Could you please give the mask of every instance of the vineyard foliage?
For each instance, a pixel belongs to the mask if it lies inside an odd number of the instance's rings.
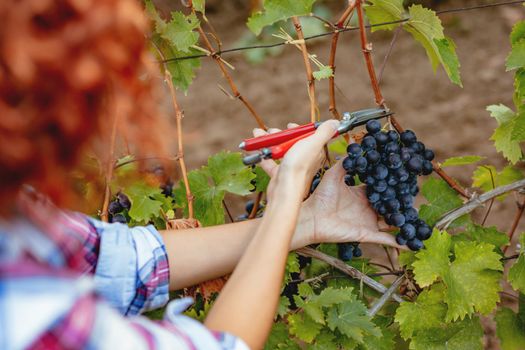
[[[443,229],[435,228],[432,237],[425,242],[425,248],[417,253],[401,252],[398,262],[404,277],[402,303],[390,300],[373,316],[368,315],[370,308],[382,295],[359,280],[350,278],[326,263],[315,259],[305,262],[297,253],[290,253],[282,290],[294,290],[293,296],[283,294],[266,349],[309,349],[313,350],[350,349],[483,349],[482,317],[494,318],[502,350],[525,350],[525,235],[521,234],[519,250],[512,247],[505,253],[510,242],[508,235],[495,226],[488,227],[467,212]],[[487,107],[487,115],[496,119],[498,126],[491,137],[496,148],[510,163],[501,169],[483,163],[485,158],[477,155],[460,156],[440,161],[443,168],[478,164],[468,187],[484,192],[524,179],[523,171],[514,166],[523,159],[520,145],[525,139],[525,20],[515,25],[510,35],[512,49],[503,65],[515,78],[512,108],[496,102]],[[192,1],[192,8],[162,17],[151,0],[144,0],[145,10],[152,23],[151,41],[152,53],[165,62],[159,68],[169,70],[174,86],[185,93],[198,72],[202,58],[193,56],[212,53],[202,46],[200,28],[206,24],[204,0]],[[270,179],[260,167],[245,167],[240,153],[223,151],[210,157],[206,165],[187,174],[192,195],[195,218],[204,226],[225,224],[225,194],[243,196],[265,192]],[[422,46],[435,72],[441,66],[452,83],[462,86],[459,62],[454,41],[446,36],[440,19],[433,10],[417,5],[405,7],[403,0],[369,0],[363,7],[372,32],[405,30]],[[133,206],[125,213],[130,225],[153,224],[163,230],[171,219],[187,217],[189,213],[187,192],[182,179],[174,185],[173,194],[162,194],[157,183],[150,181],[129,181],[128,174],[138,170],[131,164],[120,167],[113,178],[112,193],[122,191],[130,197]],[[262,8],[247,19],[247,26],[254,35],[268,36],[268,30],[281,38],[295,38],[290,19],[294,17],[310,21],[315,0],[264,0]],[[431,225],[455,208],[461,207],[465,200],[441,178],[434,176],[422,183],[421,194],[427,202],[419,207],[420,217]],[[352,259],[346,263],[387,286],[393,280],[373,274],[379,271],[366,257]],[[508,281],[519,297],[519,303],[511,308],[500,305],[504,281]],[[198,296],[196,304],[187,314],[202,320],[213,301]],[[317,80],[331,77],[333,72],[329,65],[310,56],[319,69],[314,76]],[[333,244],[321,244],[315,249],[337,258],[337,247]],[[339,139],[329,148],[335,152],[346,149],[345,140]],[[503,193],[497,200],[511,200]]]

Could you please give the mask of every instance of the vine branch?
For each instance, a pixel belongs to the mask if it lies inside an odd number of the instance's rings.
[[[329,66],[332,70],[332,74],[329,78],[329,99],[330,101],[329,110],[333,115],[336,119],[340,120],[341,116],[337,109],[336,105],[335,90],[335,68],[336,70],[335,62],[338,39],[345,22],[353,12],[355,8],[356,4],[356,0],[350,0],[349,4],[337,22],[334,27],[331,44],[330,54],[329,61]]]
[[[375,316],[385,304],[392,296],[393,294],[398,288],[403,281],[405,277],[406,276],[402,275],[397,278],[388,289],[371,307],[368,311],[367,314],[371,317]]]
[[[436,223],[435,227],[439,229],[443,229],[447,227],[451,222],[465,214],[469,213],[475,209],[481,206],[486,202],[505,193],[520,189],[525,187],[525,180],[521,180],[512,183],[508,185],[498,187],[479,196],[475,196],[461,206],[447,213]]]
[[[386,293],[388,290],[384,285],[376,281],[360,271],[348,265],[342,261],[338,259],[311,248],[306,247],[295,251],[302,256],[311,257],[322,261],[337,269],[351,277],[360,280],[365,284],[371,288],[381,293]],[[392,292],[392,297],[395,301],[400,302],[405,301],[397,294]]]
[[[315,83],[312,69],[309,56],[305,42],[301,24],[299,18],[293,15],[292,19],[298,38],[300,48],[302,53],[304,64],[306,69],[306,73],[308,86],[308,92],[310,103],[310,121],[314,123],[317,119],[316,114],[317,107],[315,93]]]
[[[520,221],[522,216],[525,209],[525,197],[521,202],[517,203],[518,210],[516,212],[511,228],[508,233],[509,239],[509,245],[504,248],[503,252],[505,253],[512,243],[512,240],[517,227]]]

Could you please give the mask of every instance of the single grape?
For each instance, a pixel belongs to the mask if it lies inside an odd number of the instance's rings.
[[[397,193],[400,195],[405,195],[410,193],[410,185],[406,183],[401,183],[397,185]]]
[[[388,175],[388,168],[382,164],[380,164],[375,168],[374,175],[375,179],[380,180],[386,179],[386,178]]]
[[[365,157],[359,156],[361,157],[356,158],[355,161],[355,168],[357,171],[357,172],[361,173],[366,171],[368,164],[368,163]]]
[[[113,215],[112,218],[112,223],[119,223],[126,224],[127,222],[127,221],[126,217],[122,214],[118,213],[120,214]]]
[[[167,183],[160,186],[161,192],[165,197],[171,197],[173,194],[173,185],[172,181]]]
[[[419,192],[419,188],[416,183],[415,185],[410,186],[410,194],[415,197]]]
[[[406,241],[402,236],[398,234],[396,237],[396,242],[400,245],[405,245],[407,243],[407,239]]]
[[[368,136],[364,137],[361,143],[361,145],[362,149],[366,151],[375,150],[377,145],[375,138],[372,136]]]
[[[376,138],[377,145],[384,145],[388,143],[390,139],[389,138],[386,133],[382,132],[380,132],[374,135],[375,140]]]
[[[349,261],[352,259],[353,255],[354,248],[351,244],[347,243],[342,243],[338,244],[338,258],[344,261]]]
[[[427,175],[431,174],[433,170],[433,166],[431,161],[427,160],[425,160],[422,165],[422,173],[423,175]]]
[[[378,133],[381,129],[381,125],[379,121],[375,120],[369,120],[366,124],[366,129],[370,134],[374,134]]]
[[[410,240],[416,237],[416,229],[413,225],[409,223],[405,223],[401,228],[400,231],[400,235],[406,240]]]
[[[408,148],[404,147],[402,149],[401,147],[400,154],[401,160],[405,163],[409,161],[412,155],[408,150]]]
[[[114,201],[109,203],[108,210],[109,214],[114,215],[121,212],[124,209],[118,201]]]
[[[410,195],[401,195],[399,198],[400,203],[403,208],[411,208],[413,204],[413,197]]]
[[[405,217],[407,222],[414,223],[418,220],[418,213],[416,209],[412,208],[408,208],[404,211]]]
[[[429,149],[425,149],[424,153],[423,151],[423,156],[425,160],[432,161],[434,159],[435,155],[433,151]]]
[[[357,258],[361,257],[362,256],[362,252],[359,246],[354,246],[353,253],[353,255]]]
[[[123,208],[129,210],[131,207],[131,202],[129,198],[124,193],[120,192],[118,194],[117,192],[117,197],[118,201]]]
[[[246,202],[245,206],[245,210],[249,215],[252,211],[254,206],[254,201],[252,200],[250,200]]]
[[[388,186],[386,182],[387,181],[382,180],[378,180],[373,187],[374,191],[380,193],[384,192],[386,190]]]
[[[417,251],[423,248],[424,245],[423,244],[419,239],[415,238],[408,241],[407,241],[406,245],[413,251]]]
[[[310,193],[313,193],[319,184],[321,180],[320,178],[316,178],[312,181],[310,189]]]
[[[366,158],[370,165],[371,164],[376,164],[381,158],[380,153],[375,150],[371,150],[367,152],[366,157]]]
[[[367,186],[373,186],[375,184],[376,180],[371,176],[367,176],[364,182]]]
[[[386,208],[383,203],[377,202],[375,203],[381,203],[378,205],[378,207],[376,211],[381,215],[384,216],[388,212]]]
[[[390,142],[386,144],[384,148],[384,152],[387,154],[394,153],[398,153],[400,152],[400,148],[398,143],[396,142]]]
[[[394,188],[390,187],[388,187],[382,194],[382,200],[384,201],[388,200],[393,199],[396,197],[396,192]]]
[[[400,208],[401,207],[400,202],[396,199],[391,199],[387,201],[385,201],[385,206],[389,213],[396,213]]]
[[[417,141],[417,140],[416,136],[414,132],[410,130],[406,130],[400,134],[400,138],[402,143],[408,146],[409,145]]]
[[[387,132],[387,134],[390,140],[396,142],[396,143],[399,142],[399,135],[396,130],[391,130]]]
[[[355,170],[355,159],[349,158],[351,157],[346,157],[343,161],[342,165],[345,170],[347,171],[351,171]]]
[[[388,185],[391,186],[396,186],[398,183],[398,179],[393,175],[389,175],[386,180]]]
[[[417,153],[422,155],[425,150],[425,147],[423,143],[418,141],[409,146]]]
[[[399,181],[400,182],[404,182],[408,180],[410,175],[408,171],[404,168],[399,168],[398,170],[397,168],[396,174]]]
[[[401,167],[403,164],[400,155],[395,153],[391,153],[388,158],[388,164],[389,168],[393,169],[397,169]]]
[[[362,149],[360,145],[356,143],[353,143],[347,146],[347,152],[349,156],[354,158],[362,154]]]
[[[367,197],[371,203],[374,203],[380,200],[380,194],[376,192],[370,192]]]
[[[421,240],[427,240],[432,235],[432,231],[430,227],[428,225],[424,224],[422,225],[420,225],[417,230],[417,238]]]
[[[344,181],[347,186],[355,186],[355,181],[353,176],[348,174],[347,173],[344,177]]]
[[[370,176],[365,173],[360,173],[359,172],[358,177],[360,181],[360,182],[365,183],[366,179]]]
[[[404,225],[406,221],[405,217],[403,214],[399,213],[395,213],[391,215],[390,219],[392,223],[393,226],[400,227]]]
[[[417,174],[421,173],[422,169],[423,163],[419,158],[413,157],[408,161],[407,166],[408,170],[413,173]]]

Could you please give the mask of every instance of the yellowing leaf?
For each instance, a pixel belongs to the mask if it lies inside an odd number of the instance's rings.
[[[519,142],[512,139],[512,135],[514,128],[515,114],[511,109],[504,105],[500,104],[501,105],[492,105],[487,107],[487,109],[493,117],[497,120],[499,125],[493,134],[490,139],[494,141],[497,151],[502,153],[512,164],[516,163],[522,156],[522,154]]]
[[[425,243],[426,248],[420,251],[415,254],[417,260],[412,263],[414,273],[416,281],[421,287],[425,287],[434,283],[448,271],[450,262],[449,257],[452,244],[450,235],[446,231],[441,232],[435,229],[432,235]]]
[[[467,165],[479,162],[480,161],[486,157],[478,156],[462,156],[460,157],[453,157],[449,158],[444,162],[441,165],[441,167],[458,166]]]
[[[485,192],[489,191],[497,187],[503,186],[514,182],[522,179],[523,175],[521,171],[511,166],[506,166],[502,171],[498,172],[494,166],[488,165],[490,166],[479,166],[474,172],[472,178],[473,182],[472,186],[481,188]],[[507,195],[502,195],[497,198],[502,201]]]
[[[302,340],[307,343],[311,343],[319,333],[322,327],[322,325],[318,323],[313,320],[307,315],[303,313],[297,313],[289,316],[288,318],[289,326],[289,330],[291,334]]]

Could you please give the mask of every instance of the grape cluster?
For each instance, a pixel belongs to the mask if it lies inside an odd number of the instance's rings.
[[[124,212],[131,208],[131,202],[129,198],[122,192],[118,192],[114,200],[110,202],[108,208],[109,218],[109,222],[114,223],[116,222],[126,224],[128,220]]]
[[[431,227],[419,218],[417,210],[413,207],[414,197],[418,194],[417,175],[429,175],[433,170],[432,161],[434,157],[433,151],[426,148],[424,144],[418,141],[414,132],[410,130],[405,131],[400,134],[393,130],[387,132],[381,131],[381,124],[376,120],[370,120],[366,125],[367,133],[360,144],[352,143],[347,148],[348,157],[344,159],[343,166],[346,171],[344,181],[349,186],[355,185],[355,176],[357,175],[360,181],[366,184],[366,192],[368,200],[376,212],[383,217],[386,223],[401,228],[395,240],[401,245],[406,245],[412,250],[417,251],[423,247],[423,241],[429,238],[432,233]]]

